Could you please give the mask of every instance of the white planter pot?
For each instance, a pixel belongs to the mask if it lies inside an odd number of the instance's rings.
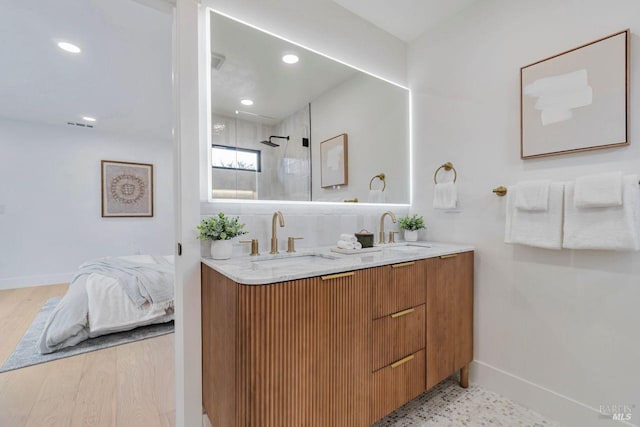
[[[222,260],[231,258],[232,252],[232,244],[231,240],[211,240],[211,256],[213,259]]]
[[[404,230],[404,237],[405,241],[407,241],[414,242],[418,240],[418,230]]]

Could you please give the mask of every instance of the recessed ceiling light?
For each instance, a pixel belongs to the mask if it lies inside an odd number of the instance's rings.
[[[81,49],[76,45],[71,43],[65,42],[60,42],[57,44],[59,48],[65,51],[76,54],[81,52]]]
[[[84,116],[81,118],[85,121],[90,122],[96,122],[96,118],[88,116]]]
[[[297,55],[293,54],[286,54],[282,56],[282,61],[288,64],[294,64],[298,62],[299,61],[299,57]]]
[[[244,105],[246,106],[250,106],[254,104],[254,102],[250,99],[243,99],[239,102]]]

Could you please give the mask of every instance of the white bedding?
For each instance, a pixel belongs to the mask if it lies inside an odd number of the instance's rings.
[[[38,351],[42,353],[50,353],[76,344],[88,338],[133,329],[137,327],[157,323],[162,323],[173,320],[173,304],[164,304],[158,307],[146,302],[142,307],[137,307],[130,299],[116,279],[96,273],[82,276],[71,284],[69,289],[53,312],[46,324],[38,343]],[[137,264],[155,264],[153,257],[149,255],[137,255],[118,258]],[[166,256],[166,260],[173,265],[173,256]]]

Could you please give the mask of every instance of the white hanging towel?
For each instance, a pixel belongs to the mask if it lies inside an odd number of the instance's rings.
[[[368,196],[368,202],[371,203],[384,203],[385,201],[385,195],[383,191],[378,189],[376,190],[370,190]]]
[[[506,206],[505,238],[505,242],[549,249],[562,249],[562,231],[564,183],[551,183],[549,187],[548,207],[547,211],[529,211],[518,209],[516,203],[518,189],[516,185],[508,188]]]
[[[435,184],[434,191],[434,196],[433,207],[436,209],[455,209],[457,206],[457,191],[456,186],[454,182],[448,182],[444,183],[439,183]]]
[[[638,175],[625,175],[622,180],[622,206],[586,208],[576,208],[575,203],[575,183],[567,184],[565,195],[565,218],[563,247],[571,249],[629,250],[640,250],[640,187],[638,183]]]
[[[515,198],[516,208],[528,211],[547,211],[549,203],[549,190],[551,182],[550,180],[538,180],[534,181],[524,181],[516,184],[516,191]]]
[[[588,208],[622,206],[622,172],[611,173],[584,176],[576,179],[574,199],[574,204],[576,208]]]

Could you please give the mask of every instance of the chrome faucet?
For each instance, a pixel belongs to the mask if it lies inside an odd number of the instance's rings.
[[[385,244],[384,223],[385,218],[387,215],[391,217],[393,223],[397,223],[396,218],[393,212],[389,211],[388,211],[384,213],[383,213],[380,220],[379,245],[380,244]]]
[[[278,254],[278,241],[277,236],[276,219],[278,219],[280,228],[285,226],[284,219],[283,215],[281,211],[277,211],[273,214],[272,221],[272,230],[271,245],[271,249],[270,254]]]

